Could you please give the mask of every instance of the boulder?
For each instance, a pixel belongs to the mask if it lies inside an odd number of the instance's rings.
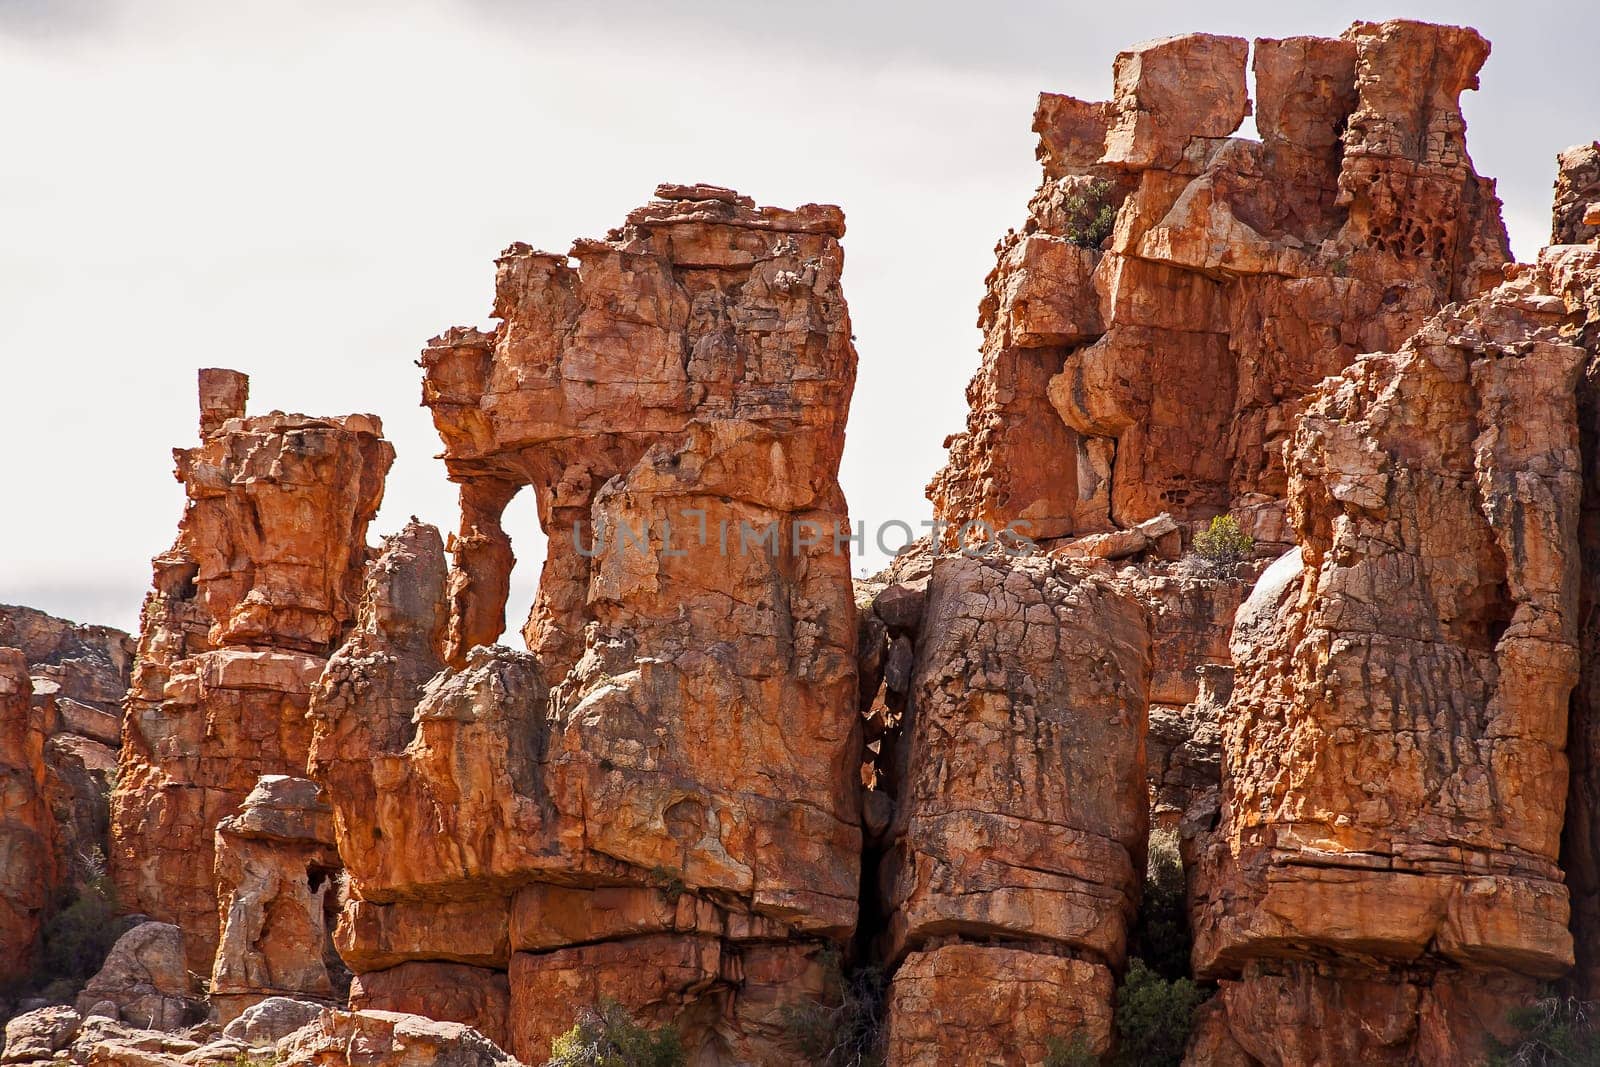
[[[98,1012],[103,1001],[113,1002],[121,1019],[137,1026],[162,1031],[180,1029],[204,1015],[205,1008],[194,995],[194,985],[187,970],[183,931],[170,923],[146,922],[131,928],[117,940],[99,971],[87,982],[78,998],[78,1010],[85,1015]]]
[[[279,996],[265,998],[246,1008],[223,1028],[221,1035],[254,1047],[273,1045],[281,1039],[317,1021],[327,1006],[321,1003]]]
[[[77,1011],[65,1006],[53,1006],[32,1011],[14,1017],[5,1024],[3,1052],[0,1052],[0,1063],[23,1063],[35,1060],[52,1060],[57,1052],[67,1048],[77,1035],[82,1024],[82,1018]]]

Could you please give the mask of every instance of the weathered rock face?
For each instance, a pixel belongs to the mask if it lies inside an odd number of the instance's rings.
[[[1504,1027],[1506,1005],[1573,964],[1567,891],[1558,863],[1566,789],[1569,695],[1578,676],[1579,507],[1582,477],[1575,389],[1590,353],[1572,343],[1567,294],[1576,270],[1597,258],[1594,249],[1554,249],[1475,302],[1440,313],[1398,352],[1364,357],[1312,393],[1288,451],[1290,513],[1303,545],[1270,568],[1238,615],[1232,640],[1237,679],[1224,723],[1223,821],[1204,860],[1196,920],[1195,967],[1224,981],[1229,1029],[1261,1062],[1471,1062],[1485,1034]],[[1248,1034],[1275,1029],[1275,1051]],[[1338,1054],[1315,1052],[1319,1042],[1338,1042]],[[1304,1051],[1285,1035],[1304,1027]]]
[[[13,978],[23,978],[32,959],[52,889],[63,879],[50,843],[55,825],[44,795],[43,732],[31,713],[31,684],[23,654],[16,649],[0,648],[0,862],[0,959],[21,961]]]
[[[174,453],[189,500],[175,545],[154,561],[155,584],[145,603],[113,810],[112,866],[122,906],[183,927],[192,972],[210,974],[218,942],[218,910],[213,833],[220,822],[235,813],[262,774],[304,774],[311,734],[305,717],[312,685],[353,619],[366,555],[365,528],[377,510],[393,452],[372,415],[319,419],[296,415],[244,416],[245,378],[233,371],[205,371],[200,376],[202,444]]]
[[[1552,245],[1584,244],[1600,238],[1600,142],[1571,147],[1560,154],[1552,213]]]
[[[0,921],[0,957],[8,960],[7,977],[20,979],[28,973],[40,923],[75,890],[103,874],[107,840],[109,773],[115,766],[120,726],[120,703],[127,686],[133,641],[125,634],[107,627],[77,625],[30,608],[0,604],[0,649],[15,650],[0,668],[6,692],[0,698],[0,830],[6,860],[0,867],[0,911],[9,917]]]
[[[1474,31],[1407,22],[1357,23],[1340,39],[1298,38],[1254,42],[1258,142],[1230,138],[1248,111],[1245,39],[1193,34],[1146,44],[1117,56],[1113,101],[1096,104],[1044,93],[1035,118],[1045,176],[1024,228],[1001,239],[978,321],[985,334],[982,365],[968,388],[968,428],[949,440],[950,461],[928,488],[938,517],[952,523],[1024,524],[1033,539],[1051,539],[1133,525],[1166,510],[1185,521],[1279,497],[1286,491],[1280,453],[1302,396],[1361,352],[1394,349],[1443,303],[1471,297],[1495,281],[1509,254],[1492,182],[1475,175],[1465,150],[1458,94],[1473,87],[1489,47]]]
[[[901,1065],[946,1063],[1043,1064],[1055,1040],[1074,1033],[1093,1035],[1094,1047],[1105,1048],[1112,1028],[1113,975],[1103,965],[1051,951],[1037,952],[1002,944],[982,945],[958,941],[909,954],[896,970],[890,992],[886,1063]]]
[[[116,710],[126,693],[126,684],[134,653],[134,642],[125,632],[104,626],[77,624],[28,607],[0,604],[0,646],[20,649],[29,666],[36,694],[46,689],[45,682],[52,682],[61,697],[97,711]],[[106,723],[75,708],[64,706],[61,713],[74,721],[74,732],[114,745],[120,735],[116,723]]]
[[[330,936],[337,907],[334,882],[342,864],[334,847],[333,815],[316,782],[284,776],[263,776],[245,800],[238,814],[220,821],[215,833],[215,870],[219,894],[220,938],[208,992],[214,1015],[226,1023],[257,1002],[272,996],[344,998],[333,977],[342,970]]]
[[[1221,770],[1221,721],[1231,695],[1233,674],[1231,666],[1204,664],[1196,671],[1201,683],[1194,701],[1181,707],[1151,703],[1149,710],[1147,761],[1152,827],[1168,830],[1177,829],[1198,804],[1214,809],[1219,802]]]
[[[1579,680],[1572,699],[1569,743],[1571,786],[1561,860],[1571,894],[1577,963],[1573,984],[1586,999],[1600,997],[1600,235],[1600,230],[1588,246],[1547,249],[1542,258],[1552,289],[1572,312],[1565,337],[1588,353],[1578,388],[1579,431],[1584,462],[1579,534]],[[1572,152],[1563,154],[1563,162],[1571,158]]]
[[[894,969],[889,994],[889,1062],[1039,1062],[1052,1038],[1066,1040],[1079,1030],[1097,1050],[1109,1046],[1113,969],[1121,966],[1142,870],[1147,811],[1143,748],[1149,665],[1148,623],[1143,608],[1077,563],[1046,557],[1013,558],[996,553],[982,558],[939,556],[929,568],[916,555],[903,558],[905,573],[892,572],[873,609],[897,635],[915,634],[915,658],[903,715],[888,738],[882,775],[896,806],[880,876],[887,926],[880,952]],[[924,588],[920,612],[913,609],[917,590]]]
[[[18,1017],[7,1024],[2,1062],[30,1067],[71,1064],[83,1067],[234,1067],[242,1063],[282,1065],[286,1067],[519,1067],[519,1063],[471,1027],[395,1012],[337,1010],[279,998],[265,1002],[245,1015],[251,1026],[231,1026],[219,1036],[213,1026],[178,1032],[134,1026],[100,1015],[83,1016],[69,1007],[44,1008]]]
[[[327,785],[355,898],[337,935],[365,1002],[467,1017],[485,1029],[508,989],[511,1051],[537,1063],[585,996],[610,995],[649,1019],[675,1019],[702,1054],[771,1063],[780,1004],[821,990],[820,948],[855,927],[861,849],[855,623],[847,554],[834,535],[848,525],[836,474],[856,362],[840,283],[842,218],[836,208],[762,209],[726,189],[668,186],[604,240],[578,241],[569,259],[514,245],[499,262],[494,332],[452,330],[424,352],[425,392],[462,497],[463,521],[448,578],[437,533],[415,525],[393,540],[372,570],[357,631],[331,662],[313,701],[316,773]],[[500,633],[512,554],[499,516],[514,492],[532,485],[550,547],[526,636],[530,653],[478,647]]]

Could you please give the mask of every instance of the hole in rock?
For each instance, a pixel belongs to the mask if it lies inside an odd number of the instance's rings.
[[[531,612],[546,551],[547,538],[539,523],[536,495],[532,487],[524,487],[508,504],[502,517],[502,526],[512,543],[512,549],[516,559],[510,577],[504,627],[497,641],[515,648],[526,648],[523,630]]]

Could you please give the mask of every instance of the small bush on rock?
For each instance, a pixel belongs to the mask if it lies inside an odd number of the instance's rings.
[[[822,959],[828,988],[837,994],[827,1002],[811,1000],[783,1005],[783,1024],[789,1044],[804,1057],[804,1062],[820,1067],[874,1067],[882,1063],[882,1015],[886,983],[882,970],[875,967],[863,967],[846,974],[838,950],[829,948]]]
[[[1139,919],[1132,933],[1132,954],[1138,956],[1161,978],[1171,981],[1188,976],[1191,941],[1188,928],[1185,881],[1176,832],[1169,830],[1154,830],[1149,834],[1146,877]]]
[[[1116,206],[1110,203],[1112,187],[1108,181],[1096,180],[1085,192],[1071,194],[1062,201],[1063,211],[1069,220],[1063,234],[1067,240],[1081,247],[1098,249],[1114,229],[1117,212]]]
[[[552,1042],[552,1055],[544,1067],[686,1067],[687,1058],[676,1029],[669,1025],[653,1031],[639,1023],[615,1000],[604,999],[597,1008],[586,1008],[580,1012],[572,1029]]]
[[[1194,537],[1193,550],[1198,558],[1215,567],[1230,566],[1249,557],[1254,547],[1253,539],[1241,529],[1237,521],[1233,516],[1225,514],[1213,517],[1207,530]]]

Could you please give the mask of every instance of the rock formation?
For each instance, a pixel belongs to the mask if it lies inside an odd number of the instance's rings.
[[[1119,54],[1107,103],[1044,94],[1034,118],[1045,176],[1023,230],[1003,238],[979,315],[985,338],[964,432],[928,491],[947,530],[856,585],[838,469],[856,364],[841,282],[843,215],[831,206],[773,209],[714,185],[664,185],[620,227],[557,256],[514,244],[497,262],[493,330],[451,329],[422,352],[423,388],[462,511],[451,537],[414,520],[372,552],[365,541],[392,455],[375,417],[246,416],[243,374],[200,372],[201,444],[176,454],[189,501],[174,549],[157,558],[122,728],[110,852],[123,906],[156,917],[125,935],[75,1005],[26,1013],[8,1025],[5,1063],[395,1065],[541,1063],[583,1010],[612,1000],[647,1026],[673,1025],[698,1066],[807,1062],[797,1020],[821,1020],[863,1045],[879,1008],[886,1063],[1040,1064],[1075,1040],[1086,1054],[1133,1054],[1118,993],[1150,973],[1132,954],[1181,973],[1187,942],[1155,945],[1159,923],[1192,919],[1192,973],[1208,984],[1184,1062],[1211,1067],[1475,1063],[1548,981],[1593,998],[1600,980],[1600,142],[1561,154],[1550,247],[1531,265],[1511,265],[1493,184],[1472,170],[1459,104],[1489,52],[1472,29],[1359,22],[1339,38],[1168,37]],[[1,609],[0,687],[0,957],[25,953],[83,846],[104,833],[90,788],[104,778],[127,651],[119,638]],[[548,549],[522,652],[499,645],[515,558],[506,506],[531,488]],[[1252,109],[1246,67],[1252,56],[1258,142],[1232,136]]]
[[[1551,245],[1572,245],[1588,243],[1600,238],[1600,141],[1567,149],[1558,156],[1558,175],[1555,185]]]
[[[117,940],[99,971],[89,979],[76,1001],[79,1013],[113,1018],[150,1030],[177,1030],[197,1021],[205,1015],[205,1005],[192,995],[191,983],[186,966],[185,935],[176,925],[147,921],[132,927]]]
[[[109,774],[115,765],[120,729],[120,703],[127,686],[133,644],[127,635],[107,627],[77,625],[30,608],[0,604],[0,690],[0,857],[0,958],[8,961],[6,978],[0,978],[0,991],[28,975],[42,922],[73,895],[104,874],[107,837]]]
[[[330,937],[338,904],[335,884],[342,865],[334,846],[333,815],[316,782],[284,776],[262,776],[237,813],[219,823],[215,833],[215,871],[219,894],[220,938],[208,989],[214,1016],[226,1023],[248,1006],[275,995],[343,1001],[344,992],[334,980],[344,972]]]
[[[1472,30],[1405,22],[1357,23],[1338,40],[1306,37],[1254,42],[1257,142],[1231,137],[1248,112],[1245,39],[1196,34],[1144,44],[1116,57],[1114,99],[1100,104],[1044,93],[1035,118],[1044,177],[1023,230],[1002,238],[978,321],[985,334],[982,365],[968,387],[968,430],[949,439],[950,461],[928,488],[938,517],[955,525],[1024,523],[1027,536],[1045,540],[1130,526],[1166,510],[1182,521],[1233,509],[1252,527],[1286,490],[1279,452],[1304,393],[1365,351],[1392,350],[1445,302],[1469,298],[1494,282],[1509,253],[1492,181],[1477,176],[1466,153],[1458,95],[1476,83],[1489,46]]]
[[[1222,821],[1202,864],[1194,963],[1202,974],[1220,978],[1233,1038],[1259,1062],[1472,1063],[1487,1034],[1505,1030],[1505,1008],[1573,965],[1567,891],[1558,863],[1566,789],[1569,698],[1578,675],[1579,510],[1583,473],[1575,398],[1588,352],[1570,342],[1568,294],[1576,273],[1599,263],[1595,249],[1554,249],[1474,302],[1442,311],[1396,353],[1366,356],[1312,392],[1288,450],[1289,511],[1302,545],[1270,568],[1238,615],[1232,638],[1237,677],[1225,719]]]
[[[50,845],[54,823],[44,797],[43,734],[31,714],[31,687],[26,660],[18,649],[0,649],[0,861],[0,958],[22,961],[13,978],[21,979],[31,961],[52,888],[63,880]]]
[[[233,371],[200,371],[201,444],[174,453],[188,499],[175,545],[153,561],[155,581],[144,608],[113,807],[112,867],[122,906],[177,925],[185,931],[190,971],[210,975],[218,943],[218,898],[213,837],[219,823],[234,814],[263,774],[304,775],[311,735],[306,715],[312,685],[353,620],[366,556],[365,532],[380,503],[393,449],[382,439],[379,419],[364,414],[328,420],[276,413],[246,418],[247,378]]]
[[[514,244],[498,263],[494,331],[450,330],[423,353],[424,396],[446,445],[445,465],[461,487],[462,521],[448,578],[437,533],[415,524],[391,540],[369,576],[358,626],[316,687],[313,769],[327,786],[353,896],[337,937],[362,1003],[470,1020],[528,1062],[541,1062],[578,1007],[610,995],[644,1018],[676,1022],[699,1056],[780,1063],[781,1007],[822,993],[824,947],[847,940],[855,927],[861,850],[855,623],[848,557],[835,538],[848,527],[836,475],[855,363],[840,279],[842,215],[830,206],[778,211],[714,186],[665,186],[605,239],[577,241],[569,259]],[[501,632],[512,552],[499,516],[513,493],[532,485],[549,548],[523,653],[487,646]]]
[[[1572,702],[1569,741],[1571,784],[1561,862],[1571,894],[1577,965],[1573,985],[1587,999],[1600,999],[1600,227],[1572,231],[1559,190],[1581,188],[1600,178],[1596,153],[1582,148],[1561,153],[1553,229],[1559,237],[1589,236],[1586,246],[1547,249],[1542,258],[1550,287],[1571,313],[1563,337],[1587,352],[1578,387],[1578,417],[1583,466],[1579,523],[1578,604],[1579,675]]]
[[[1039,557],[1013,559],[994,551],[985,557],[939,556],[928,569],[912,556],[878,596],[898,634],[916,640],[908,697],[884,763],[895,812],[879,877],[888,918],[881,951],[892,970],[888,1001],[888,1063],[1041,1062],[1054,1039],[1065,1041],[1079,1032],[1097,1052],[1109,1047],[1113,970],[1122,966],[1128,925],[1137,906],[1148,812],[1144,764],[1144,717],[1148,700],[1149,631],[1144,609],[1079,563]],[[918,586],[924,589],[920,614],[906,609]]]
[[[280,999],[258,1006],[272,1008],[266,1015],[256,1010],[250,1027],[231,1027],[220,1033],[208,1025],[177,1032],[170,1029],[145,1029],[102,1015],[82,1015],[69,1007],[49,1007],[21,1015],[6,1024],[2,1063],[24,1067],[186,1067],[272,1064],[276,1067],[518,1067],[518,1062],[470,1027],[402,1013],[328,1009]]]

